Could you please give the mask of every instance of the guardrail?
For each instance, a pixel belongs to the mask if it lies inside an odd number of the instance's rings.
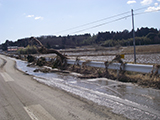
[[[160,73],[160,68],[158,68],[153,65],[136,64],[128,64],[128,63],[124,65],[124,67],[121,66],[121,63],[111,63],[113,64],[109,64],[108,69],[112,69],[119,70],[122,68],[122,70],[135,72],[148,73],[153,73],[151,72],[155,73],[157,71],[159,75]],[[105,66],[104,62],[99,62],[91,61],[89,62],[88,62],[84,65],[89,66],[103,68],[105,68]],[[77,61],[68,59],[67,62],[69,64],[73,64],[71,65],[76,64],[82,65],[82,63],[86,62],[84,61]]]
[[[156,71],[158,75],[159,73],[160,75],[160,65],[159,68],[154,66],[154,65],[137,64],[128,64],[128,63],[123,66],[122,67],[121,63],[111,63],[107,68],[109,69],[122,70],[135,72],[146,73],[153,73],[153,75]],[[102,68],[106,68],[106,66],[105,66],[104,62],[98,62],[92,61],[88,62],[80,60],[76,61],[76,60],[67,59],[67,64],[71,64],[72,65],[77,64],[81,65],[85,62],[87,63],[84,65],[89,66]],[[50,61],[51,59],[52,58],[46,57],[46,61]]]

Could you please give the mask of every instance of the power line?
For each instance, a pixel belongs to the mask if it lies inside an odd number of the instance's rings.
[[[89,27],[75,32],[69,34],[71,34],[81,32],[86,30],[91,29],[105,25],[110,23],[115,22],[120,20],[125,19],[131,16],[132,15],[128,15],[123,17],[122,17],[111,21],[99,24],[92,27]]]
[[[64,30],[57,32],[58,33],[67,31],[76,29],[86,26],[99,22],[109,19],[117,17],[125,14],[130,13],[130,11],[126,11],[128,12],[125,12],[115,15],[101,19],[91,22],[84,24],[74,27]],[[144,7],[136,9],[133,11],[137,11],[148,8],[149,6],[145,7]]]
[[[131,17],[131,15],[127,15],[127,16],[122,17],[111,21],[99,24],[92,27],[89,27],[75,32],[74,32],[70,34],[81,32],[86,30],[91,29],[102,26],[107,24],[121,20],[126,18]],[[158,11],[160,11],[160,9],[151,11],[143,12],[142,12],[134,14],[135,15],[145,14],[148,13]],[[143,9],[146,8],[145,6]]]
[[[148,11],[136,13],[133,15],[138,15],[145,14],[153,12],[160,11],[160,9],[156,10]]]
[[[127,12],[126,12],[115,15],[101,19],[91,22],[84,24],[71,28],[64,30],[58,32],[58,33],[63,32],[70,30],[71,30],[79,28],[93,24],[99,22],[109,19],[117,17],[125,14],[130,13],[130,11],[129,11]]]
[[[80,25],[75,27],[60,31],[58,33],[67,31],[76,29],[86,26],[100,22],[105,20],[114,18],[119,16],[123,16],[122,15],[130,13],[130,11],[129,11],[122,13],[108,17],[101,19],[95,21]],[[102,26],[107,24],[121,20],[125,18],[127,18],[131,16],[132,15],[127,15],[125,16],[120,18],[107,22],[102,23],[97,25],[94,25],[94,26],[79,30],[75,32],[72,32],[71,34],[84,31],[90,29],[91,29]],[[142,12],[134,14],[135,15],[145,14],[151,12],[160,11],[158,10],[153,10],[155,11],[143,12]],[[136,11],[137,11],[148,8],[150,6],[145,6],[147,7],[143,7],[133,10]]]
[[[137,11],[145,9],[149,7],[151,5],[148,5],[148,6],[135,9],[133,10],[136,11]]]

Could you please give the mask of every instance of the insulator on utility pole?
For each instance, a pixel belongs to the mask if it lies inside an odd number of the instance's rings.
[[[133,39],[134,51],[134,62],[136,65],[136,53],[135,40],[135,36],[134,23],[134,18],[133,9],[131,10],[132,18],[132,25],[133,35]]]

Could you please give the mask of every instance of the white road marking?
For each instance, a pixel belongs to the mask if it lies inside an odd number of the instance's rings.
[[[9,75],[5,72],[4,72],[2,73],[1,74],[1,75],[5,81],[5,82],[14,81],[14,79]]]
[[[41,105],[37,104],[38,105],[33,105],[24,107],[24,108],[32,120],[57,120],[47,112]]]

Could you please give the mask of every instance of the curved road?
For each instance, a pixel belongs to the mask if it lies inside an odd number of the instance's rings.
[[[100,106],[94,103],[70,94],[56,88],[51,88],[47,86],[37,82],[31,78],[33,77],[28,75],[27,75],[15,69],[15,61],[5,56],[1,55],[0,56],[0,120],[109,120],[125,120],[126,118],[120,115],[115,114],[111,112],[108,108]]]

